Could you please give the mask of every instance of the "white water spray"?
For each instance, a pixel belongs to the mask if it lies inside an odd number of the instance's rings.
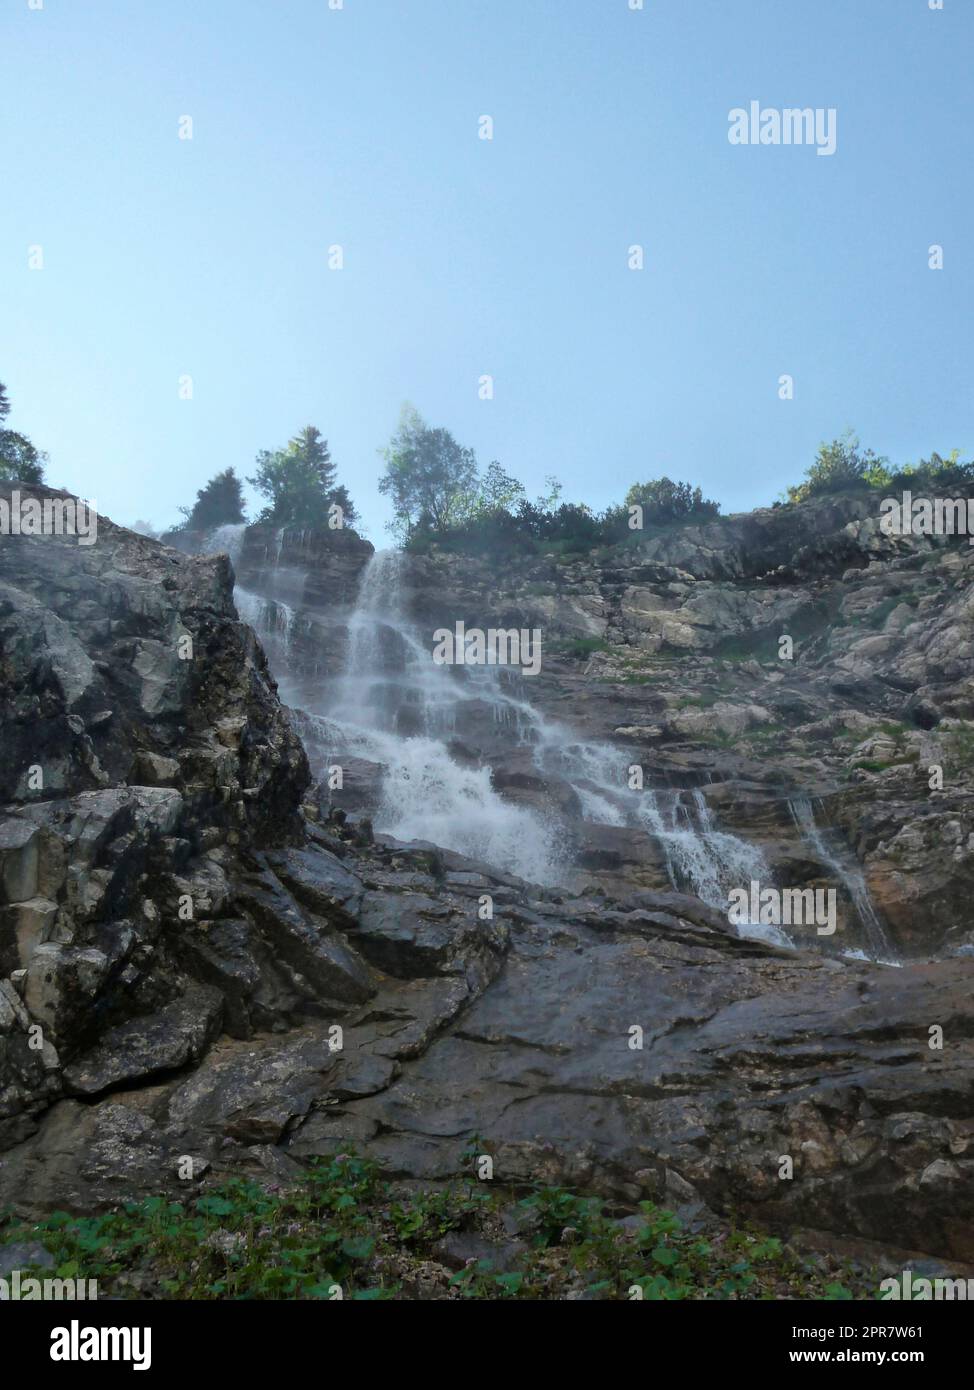
[[[851,853],[841,854],[827,841],[825,835],[816,822],[811,800],[806,797],[796,797],[789,800],[789,809],[802,836],[826,867],[830,869],[844,886],[859,918],[868,957],[880,963],[898,964],[893,946],[871,900],[861,868]],[[862,952],[852,951],[846,954],[862,957]]]
[[[207,535],[204,547],[205,553],[215,553],[226,552],[236,568],[242,549],[244,534],[247,528],[248,522],[236,524],[225,524],[216,528]]]
[[[747,877],[768,872],[759,849],[715,828],[701,793],[667,795],[628,787],[626,755],[611,745],[578,739],[568,727],[549,720],[517,693],[516,684],[492,667],[438,667],[404,610],[405,560],[400,551],[376,553],[363,574],[350,622],[347,667],[327,710],[314,711],[316,732],[334,762],[348,754],[381,764],[385,770],[376,828],[403,839],[424,838],[543,884],[565,883],[571,876],[567,836],[557,819],[506,800],[493,788],[489,766],[465,766],[450,753],[449,740],[479,711],[488,711],[493,725],[509,731],[513,746],[527,748],[541,780],[556,775],[577,794],[585,821],[643,829],[661,841],[673,884],[725,909],[729,889]]]

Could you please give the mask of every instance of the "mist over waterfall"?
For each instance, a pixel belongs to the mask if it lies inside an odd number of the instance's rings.
[[[264,639],[284,698],[290,704],[318,775],[356,759],[381,767],[381,785],[374,820],[375,829],[401,839],[433,842],[545,886],[574,883],[573,836],[561,817],[513,802],[495,788],[489,759],[475,764],[457,752],[456,741],[474,722],[488,723],[507,747],[522,750],[541,781],[554,777],[576,796],[582,823],[644,830],[661,844],[671,885],[692,892],[714,908],[726,909],[728,889],[757,877],[769,883],[771,874],[760,847],[716,827],[701,791],[630,787],[631,756],[615,745],[582,739],[566,724],[549,719],[526,698],[524,681],[503,668],[484,666],[437,666],[432,659],[432,633],[421,633],[407,612],[408,566],[401,551],[377,551],[363,571],[348,623],[347,656],[339,678],[297,679],[288,658],[296,612],[282,596],[289,587],[277,547],[267,597],[237,588],[237,609]],[[236,528],[223,528],[222,545],[237,543]]]
[[[495,682],[455,680],[446,668],[437,667],[403,612],[403,566],[400,552],[377,552],[363,573],[358,600],[349,623],[349,657],[331,709],[311,708],[305,712],[315,717],[317,740],[328,752],[329,761],[339,763],[349,755],[378,763],[385,769],[375,829],[405,840],[422,839],[485,861],[538,883],[554,884],[563,876],[556,830],[530,811],[507,802],[493,789],[489,767],[462,766],[446,746],[464,701],[486,697],[504,709],[504,697]]]

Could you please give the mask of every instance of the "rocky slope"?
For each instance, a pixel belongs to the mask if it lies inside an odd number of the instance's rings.
[[[5,802],[0,843],[0,1200],[23,1212],[88,1207],[140,1192],[193,1190],[225,1172],[288,1176],[312,1155],[361,1149],[407,1180],[438,1181],[489,1154],[497,1183],[547,1179],[618,1196],[739,1210],[779,1229],[807,1228],[974,1262],[972,958],[957,957],[893,969],[739,940],[722,915],[668,886],[659,861],[609,842],[571,890],[542,889],[432,845],[396,843],[309,782],[308,768],[254,634],[237,620],[227,557],[186,557],[102,521],[96,547],[50,537],[4,539],[0,559]],[[542,624],[549,651],[531,698],[623,746],[661,778],[702,789],[727,823],[744,825],[812,880],[822,871],[786,809],[796,793],[815,796],[847,838],[901,943],[923,957],[961,945],[972,924],[962,887],[970,877],[971,817],[959,753],[971,714],[971,560],[967,550],[889,546],[855,500],[794,513],[762,513],[566,565],[544,557],[495,575],[484,565],[438,556],[415,563],[412,604],[420,620]],[[350,537],[333,546],[303,542],[305,581],[287,630],[293,669],[308,682],[328,676],[342,659],[354,580],[370,550]],[[490,760],[513,796],[557,797],[558,787],[525,785],[505,741],[477,723],[457,736],[468,757]],[[246,583],[273,590],[268,537],[247,533],[238,564]],[[931,792],[919,770],[935,752],[945,768],[943,792]],[[796,661],[787,667],[768,651],[785,629],[795,636]]]

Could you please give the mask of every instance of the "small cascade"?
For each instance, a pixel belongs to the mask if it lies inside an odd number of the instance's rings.
[[[291,642],[296,620],[295,610],[283,601],[258,595],[236,585],[234,591],[234,601],[241,620],[249,624],[267,644],[268,639],[280,647],[280,653],[285,662],[291,657]]]
[[[402,553],[391,551],[377,553],[365,570],[360,585],[358,599],[348,625],[348,656],[345,672],[337,688],[335,715],[341,721],[407,736],[420,734],[432,737],[449,734],[454,728],[457,702],[467,693],[462,683],[453,681],[446,669],[434,666],[429,649],[422,645],[402,610]]]
[[[796,797],[789,800],[789,810],[804,840],[843,885],[857,913],[863,933],[864,951],[853,949],[845,954],[867,958],[885,964],[898,964],[895,950],[871,900],[861,867],[850,852],[840,853],[827,842],[826,836],[816,822],[812,802],[808,797]]]
[[[218,527],[208,534],[203,545],[203,553],[227,553],[236,569],[242,549],[244,534],[247,529],[248,522],[234,524],[225,524]]]
[[[710,905],[721,909],[726,908],[730,889],[747,885],[754,880],[770,885],[773,877],[764,855],[756,845],[717,828],[702,792],[698,788],[688,792],[662,792],[644,799],[641,805],[641,819],[659,839],[667,855],[672,879],[680,886],[688,888]]]
[[[535,761],[539,769],[561,775],[580,796],[584,817],[597,823],[643,829],[658,840],[665,854],[669,877],[674,887],[692,893],[719,910],[727,909],[729,890],[748,884],[754,878],[769,884],[773,878],[762,851],[755,845],[718,828],[700,789],[691,792],[629,788],[628,767],[618,749],[610,745],[575,740],[563,726],[541,724]]]
[[[332,761],[348,755],[383,765],[384,773],[376,828],[403,840],[422,839],[485,861],[538,883],[553,885],[564,880],[565,864],[559,829],[534,812],[504,800],[493,787],[489,767],[465,767],[452,758],[445,741],[454,730],[462,703],[484,697],[480,683],[455,679],[448,668],[437,667],[402,610],[403,558],[400,552],[378,552],[362,576],[356,608],[350,618],[347,666],[325,716]]]

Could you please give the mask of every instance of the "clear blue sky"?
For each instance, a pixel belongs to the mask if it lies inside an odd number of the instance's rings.
[[[51,453],[50,480],[94,499],[114,519],[171,523],[212,473],[231,464],[246,475],[258,449],[278,446],[306,422],[320,427],[376,542],[389,512],[376,490],[379,456],[404,402],[523,479],[533,495],[556,472],[568,498],[600,506],[621,499],[631,481],[666,474],[695,481],[731,511],[769,502],[802,473],[820,440],[853,425],[865,443],[901,462],[953,447],[974,454],[972,347],[974,223],[974,2],[947,0],[939,13],[924,0],[649,0],[635,13],[625,0],[346,0],[340,12],[323,0],[112,0],[0,0],[0,372],[14,404],[9,422]],[[836,107],[838,150],[831,158],[804,147],[737,148],[728,143],[728,111],[757,98],[764,106]],[[627,269],[630,244],[645,246],[646,270]],[[927,269],[930,244],[945,246],[945,270]],[[480,374],[494,375],[495,400],[478,400]],[[778,400],[780,374],[795,377],[795,400]],[[43,246],[44,270],[27,269],[27,247]],[[343,245],[345,269],[328,270],[330,244]],[[495,121],[493,142],[476,138],[481,114]],[[193,401],[177,396],[182,373],[194,378]],[[178,139],[180,116],[193,117],[194,140]]]

